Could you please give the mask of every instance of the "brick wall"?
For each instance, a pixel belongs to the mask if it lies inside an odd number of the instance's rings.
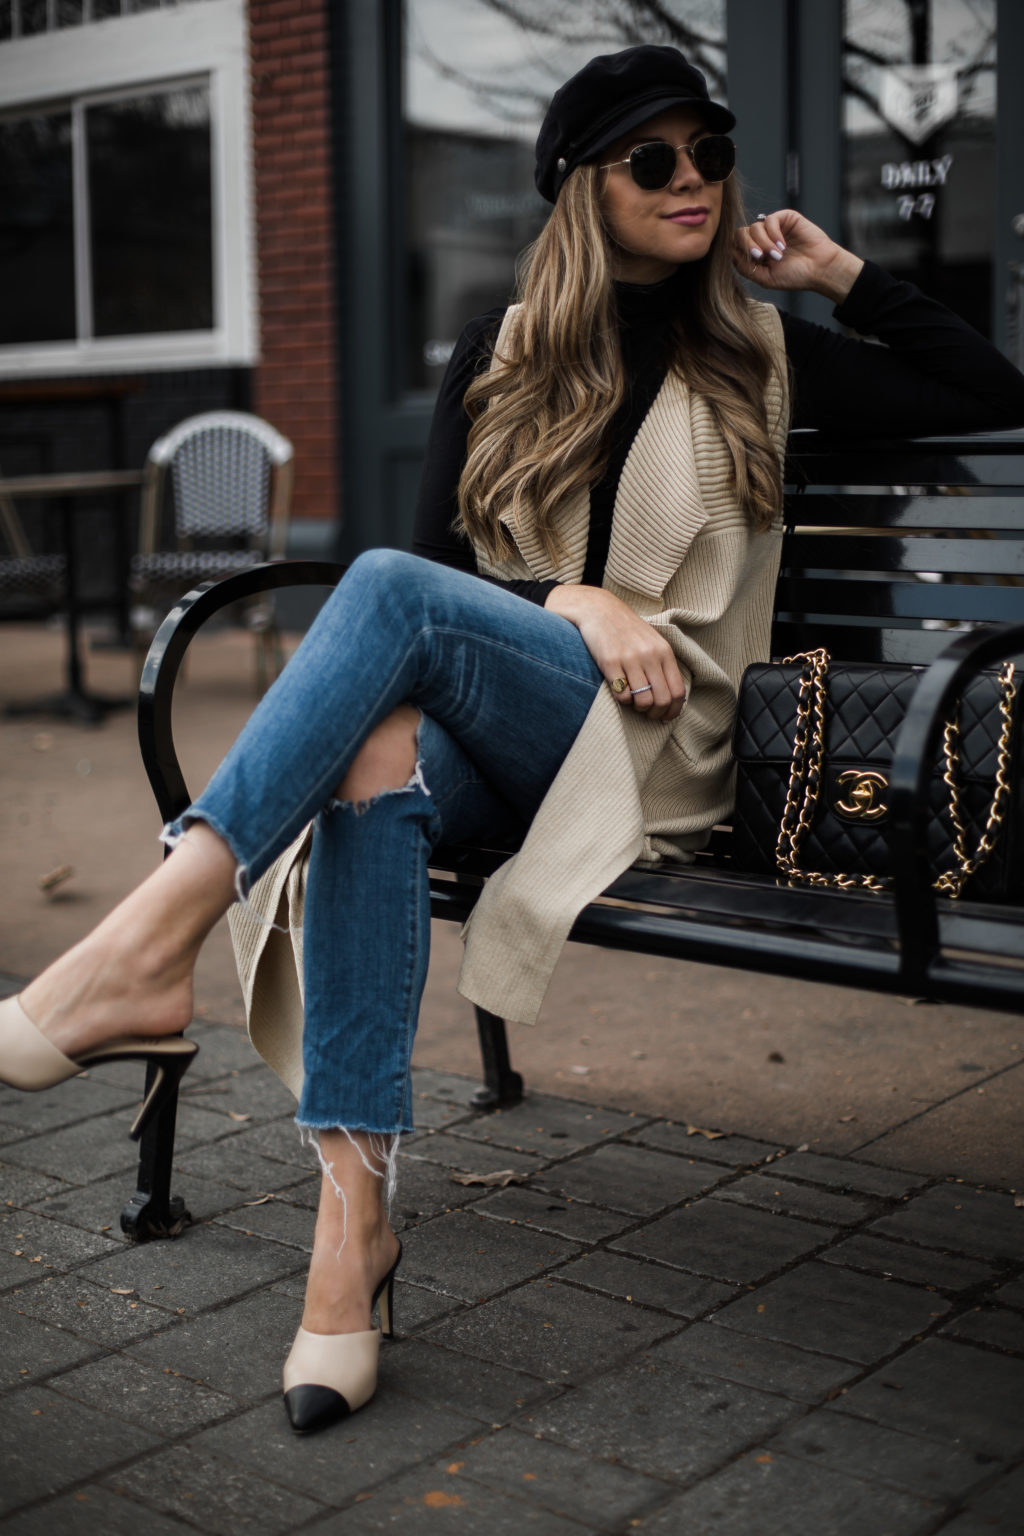
[[[252,377],[253,409],[290,438],[295,448],[296,476],[292,515],[297,518],[333,518],[337,517],[335,331],[333,299],[328,97],[329,93],[327,0],[249,0],[261,360]]]

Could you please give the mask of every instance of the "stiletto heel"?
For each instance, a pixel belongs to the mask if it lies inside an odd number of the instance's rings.
[[[402,1248],[399,1242],[398,1256],[371,1297],[371,1311],[376,1304],[379,1308],[380,1328],[334,1335],[318,1334],[299,1328],[283,1370],[284,1402],[292,1428],[298,1433],[308,1433],[325,1427],[355,1412],[373,1397],[376,1387],[380,1337],[393,1338],[393,1295],[395,1274],[402,1257]]]
[[[155,1064],[157,1069],[153,1082],[129,1132],[133,1139],[139,1139],[147,1123],[173,1092],[198,1051],[196,1043],[180,1036],[123,1038],[98,1046],[73,1058],[67,1056],[49,1041],[25,1012],[17,996],[0,1002],[0,1083],[26,1091],[40,1091],[66,1081],[89,1067],[110,1061],[137,1060]]]

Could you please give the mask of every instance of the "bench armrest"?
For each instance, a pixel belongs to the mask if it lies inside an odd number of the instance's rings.
[[[927,849],[927,788],[950,705],[973,673],[1024,650],[1024,624],[1008,624],[960,635],[946,647],[922,675],[895,743],[889,795],[894,904],[901,950],[901,966],[909,994],[927,994],[927,973],[940,948],[936,893],[932,888]]]
[[[179,815],[192,802],[175,752],[171,728],[171,704],[176,677],[191,638],[208,619],[226,606],[260,593],[289,586],[335,586],[347,567],[338,563],[322,561],[276,561],[259,564],[216,582],[205,582],[187,593],[164,619],[151,644],[141,677],[138,706],[138,731],[142,760],[164,824]]]

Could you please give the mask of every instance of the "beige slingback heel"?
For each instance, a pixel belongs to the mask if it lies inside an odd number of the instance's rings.
[[[149,1122],[173,1092],[198,1051],[197,1044],[178,1035],[144,1038],[126,1037],[99,1045],[75,1058],[68,1057],[49,1041],[25,1012],[18,996],[0,1001],[0,1082],[23,1091],[41,1091],[67,1080],[88,1068],[106,1062],[138,1059],[156,1067],[154,1080],[130,1129],[131,1139],[138,1140]]]

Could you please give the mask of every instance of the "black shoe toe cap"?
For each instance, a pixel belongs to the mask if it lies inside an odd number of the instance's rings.
[[[294,1387],[284,1394],[284,1402],[292,1428],[299,1433],[310,1432],[327,1426],[349,1415],[350,1409],[345,1397],[335,1390],[321,1385],[304,1384]]]

